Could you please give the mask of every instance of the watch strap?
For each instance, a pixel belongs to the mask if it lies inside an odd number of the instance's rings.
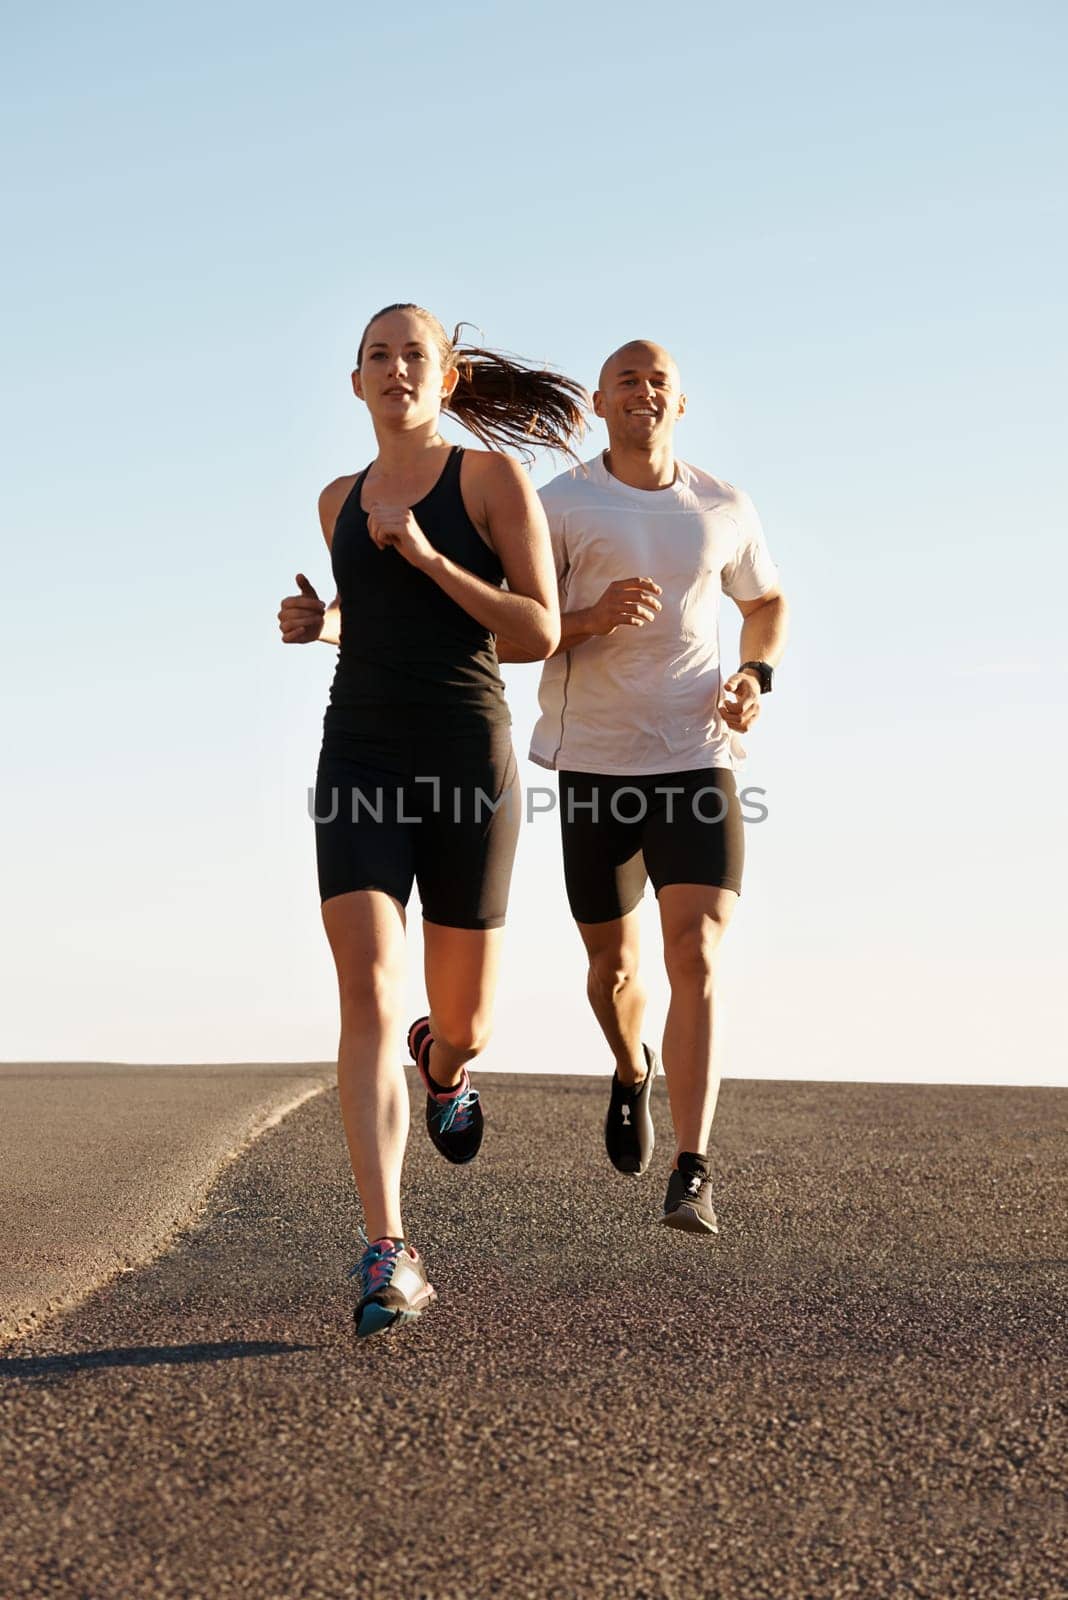
[[[762,661],[745,661],[740,665],[739,672],[752,672],[759,681],[761,694],[766,694],[771,692],[773,680],[773,670],[769,663]]]

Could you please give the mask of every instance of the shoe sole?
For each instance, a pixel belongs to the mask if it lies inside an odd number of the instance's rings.
[[[661,1221],[663,1225],[681,1231],[698,1234],[718,1234],[718,1223],[709,1224],[692,1206],[682,1203],[672,1211],[663,1214]]]
[[[649,1107],[653,1083],[660,1068],[659,1054],[650,1049],[647,1067],[647,1077],[643,1084],[644,1097],[639,1113],[647,1126],[649,1139],[648,1156],[643,1165],[638,1157],[623,1157],[624,1165],[616,1160],[606,1151],[609,1160],[615,1171],[625,1176],[642,1176],[650,1167],[655,1146],[655,1132]]]
[[[413,1044],[413,1037],[424,1029],[429,1035],[429,1017],[425,1016],[415,1020],[409,1028],[407,1038],[407,1046],[413,1063],[419,1071],[418,1054]],[[425,1078],[423,1087],[426,1087]],[[422,1073],[420,1069],[420,1077]]]
[[[364,1308],[356,1325],[356,1338],[364,1339],[386,1331],[392,1328],[418,1319],[422,1313],[436,1298],[436,1291],[430,1286],[418,1305],[408,1310],[392,1310],[372,1301]]]

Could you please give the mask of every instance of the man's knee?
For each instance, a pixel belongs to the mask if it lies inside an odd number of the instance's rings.
[[[613,946],[603,950],[591,953],[589,959],[589,973],[591,983],[604,993],[614,998],[620,994],[635,980],[637,973],[637,958],[624,947]]]
[[[665,938],[665,964],[669,979],[673,983],[703,984],[711,982],[714,976],[718,951],[729,917],[707,914],[674,931]]]

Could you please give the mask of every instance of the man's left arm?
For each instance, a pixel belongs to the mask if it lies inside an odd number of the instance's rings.
[[[740,640],[740,662],[761,662],[772,668],[777,666],[785,651],[788,627],[788,605],[782,591],[776,588],[753,600],[734,599],[743,618]],[[761,677],[757,669],[739,669],[722,683],[719,710],[725,722],[733,731],[744,733],[759,716],[761,698]]]

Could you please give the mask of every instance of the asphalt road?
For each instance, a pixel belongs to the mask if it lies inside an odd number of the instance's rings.
[[[618,1178],[601,1155],[604,1081],[486,1076],[487,1146],[471,1169],[449,1169],[414,1125],[408,1201],[408,1231],[427,1257],[440,1301],[416,1327],[356,1347],[348,1332],[356,1215],[332,1091],[307,1103],[224,1171],[198,1224],[151,1266],[123,1275],[30,1341],[0,1353],[0,1596],[92,1600],[230,1600],[481,1600],[489,1595],[559,1600],[791,1600],[816,1597],[1042,1600],[1064,1594],[1063,1439],[1055,1380],[1063,1371],[1065,1103],[1055,1091],[726,1083],[714,1143],[721,1237],[708,1243],[657,1226],[667,1164],[666,1102],[657,1090],[658,1161],[644,1180]]]
[[[149,1261],[178,1230],[194,1221],[219,1170],[275,1119],[336,1079],[336,1068],[319,1064],[149,1066],[105,1063],[0,1063],[0,1346],[111,1277]]]

